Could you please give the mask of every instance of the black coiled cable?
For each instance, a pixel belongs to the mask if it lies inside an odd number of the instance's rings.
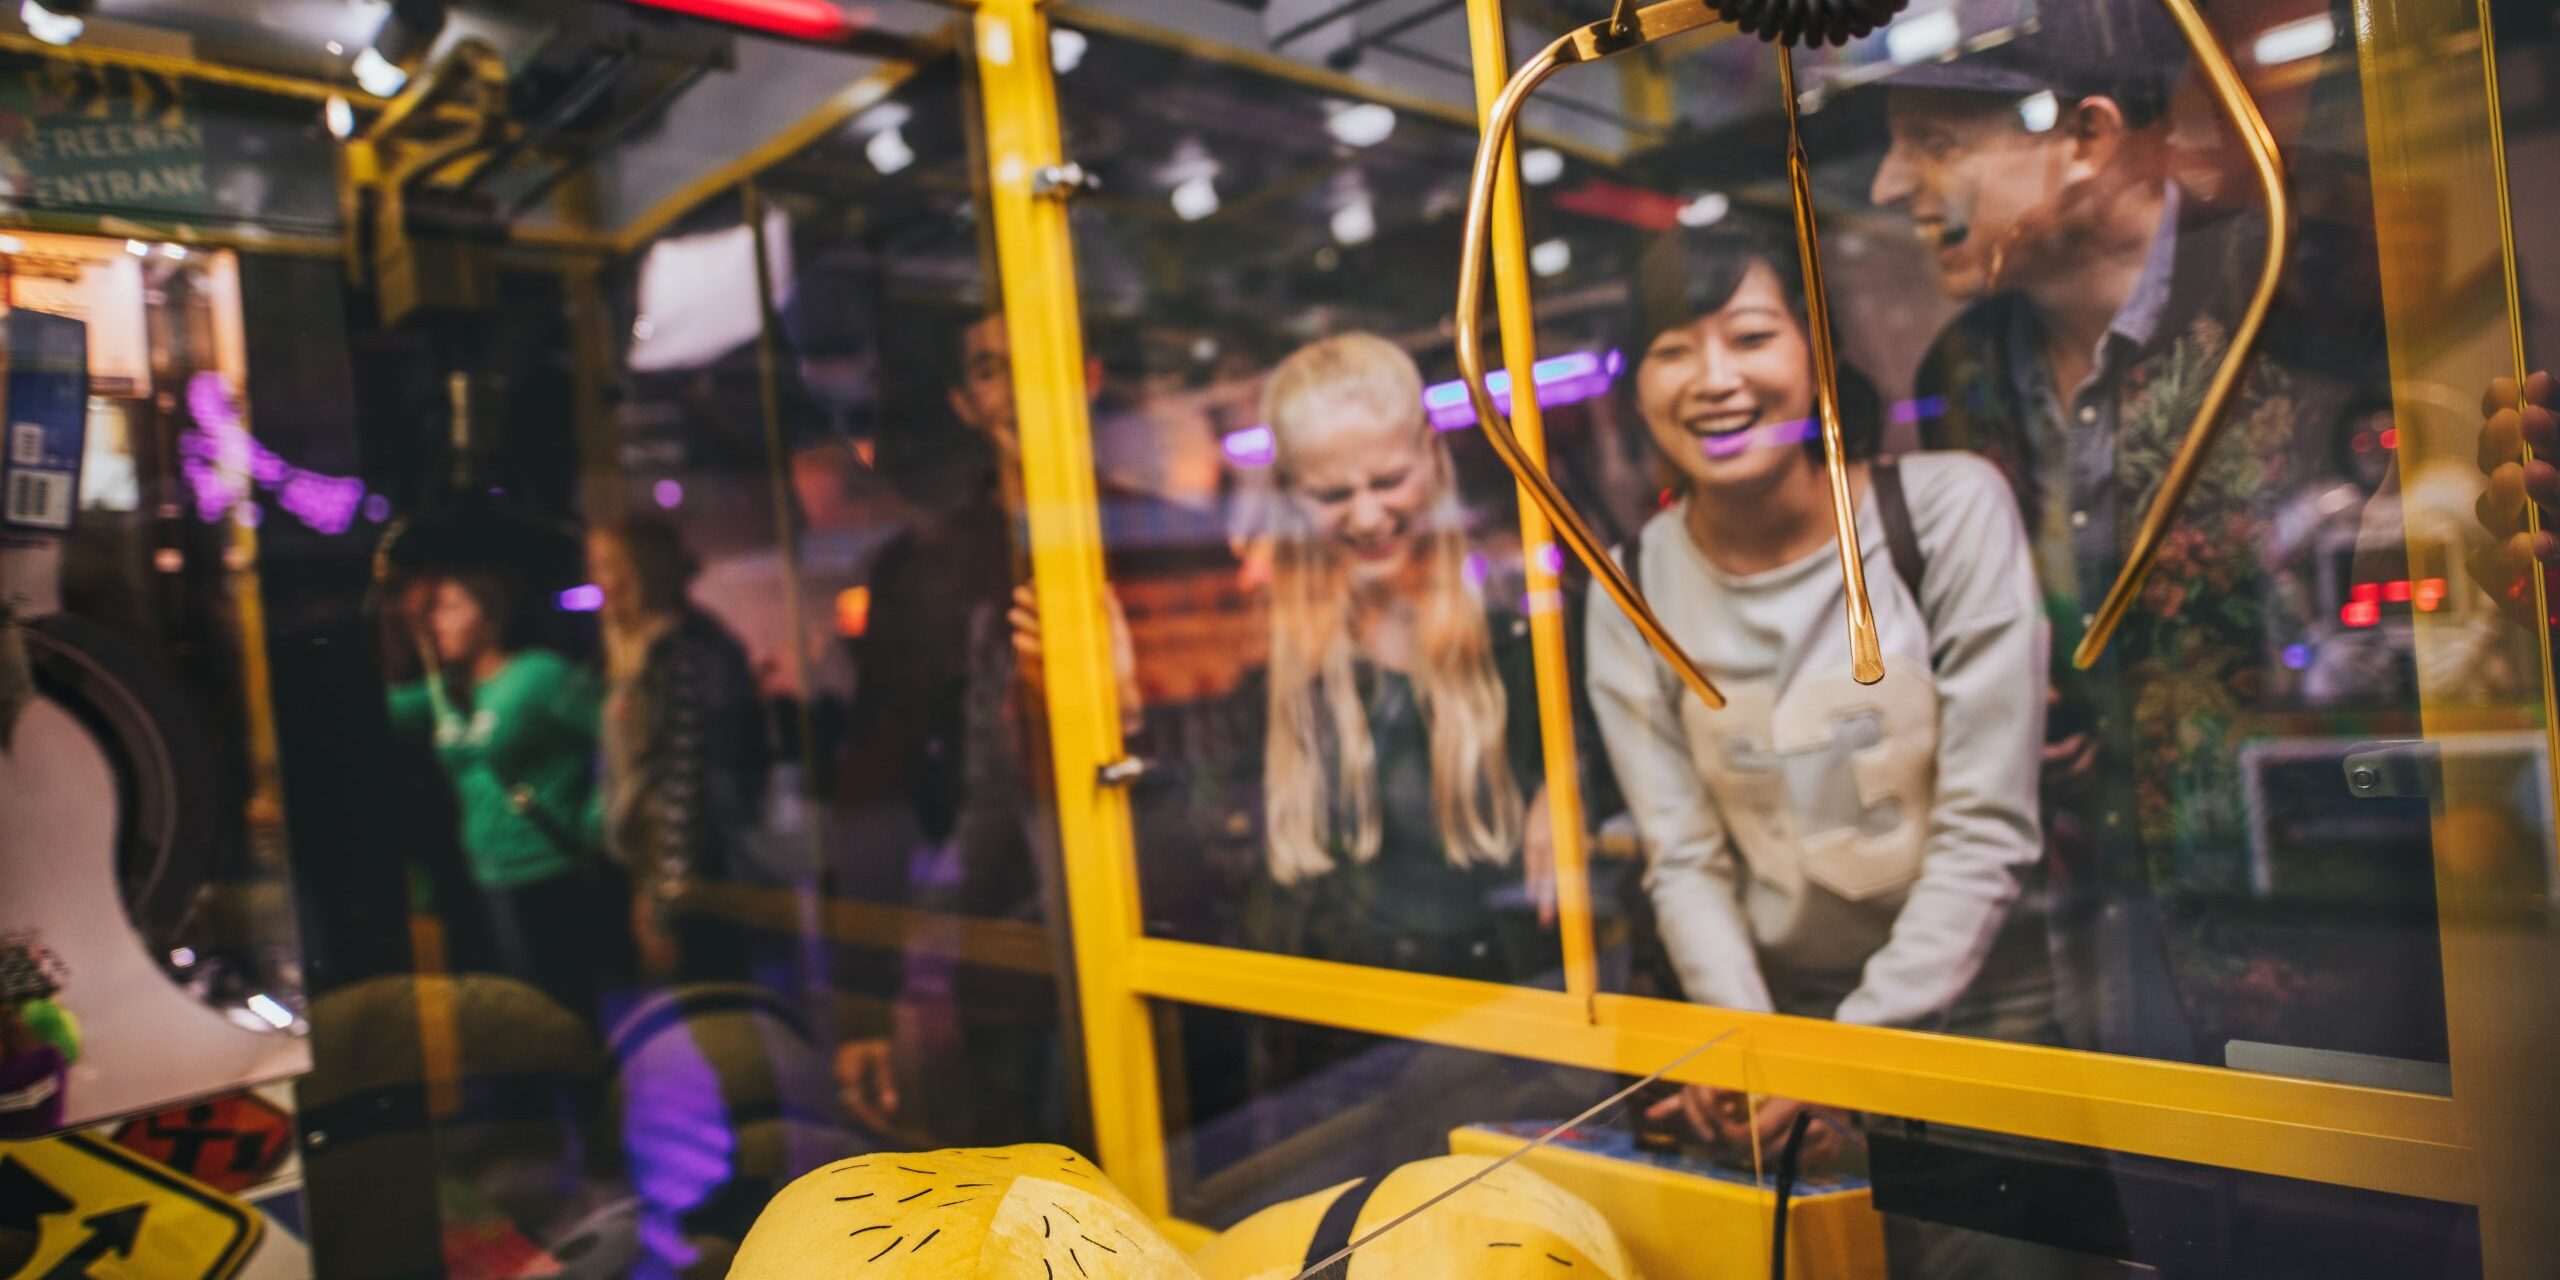
[[[1742,31],[1778,45],[1814,47],[1843,44],[1881,28],[1906,6],[1909,0],[1707,0],[1710,5]]]

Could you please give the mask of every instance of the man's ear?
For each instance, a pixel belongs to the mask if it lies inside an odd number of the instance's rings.
[[[955,417],[961,425],[972,430],[980,430],[980,425],[975,419],[975,411],[969,399],[960,388],[955,386],[946,390],[947,401]]]
[[[2078,100],[2058,126],[2069,143],[2069,164],[2065,180],[2074,183],[2095,177],[2115,162],[2127,140],[2127,125],[2122,106],[2110,97],[2092,96]]]

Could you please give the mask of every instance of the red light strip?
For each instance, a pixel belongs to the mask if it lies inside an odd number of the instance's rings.
[[[855,25],[851,17],[828,0],[629,0],[632,3],[796,39],[819,41],[839,39],[852,33]]]
[[[2418,612],[2435,612],[2447,597],[2448,583],[2443,577],[2425,579],[2359,583],[2351,586],[2349,600],[2340,610],[2340,621],[2350,627],[2359,628],[2377,625],[2381,619],[2381,602],[2411,603]]]

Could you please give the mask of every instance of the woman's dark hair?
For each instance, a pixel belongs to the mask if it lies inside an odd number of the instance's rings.
[[[440,576],[470,598],[487,621],[500,651],[513,654],[531,642],[524,620],[520,589],[509,575],[495,570],[472,568],[447,571]]]
[[[1630,287],[1624,358],[1628,372],[1621,382],[1632,402],[1636,370],[1654,339],[1663,332],[1725,308],[1739,289],[1753,264],[1768,266],[1800,327],[1808,323],[1800,261],[1792,235],[1777,225],[1738,211],[1712,227],[1663,232],[1640,254],[1638,269]],[[1844,454],[1851,460],[1870,458],[1878,451],[1884,427],[1883,407],[1873,384],[1845,362],[1837,367]],[[1818,434],[1806,440],[1806,450],[1819,459],[1823,446]]]

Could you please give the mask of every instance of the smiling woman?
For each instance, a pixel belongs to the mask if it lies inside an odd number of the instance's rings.
[[[1656,248],[1638,294],[1634,401],[1652,439],[1686,490],[1621,555],[1682,647],[1729,696],[1721,709],[1691,697],[1620,612],[1589,612],[1590,691],[1610,757],[1650,861],[1648,886],[1668,959],[1687,998],[1726,1007],[2052,1043],[2053,985],[2040,913],[2019,906],[2042,861],[2036,803],[2043,698],[2018,672],[2040,670],[2049,645],[2019,518],[1999,474],[1981,460],[1943,453],[1855,464],[1851,477],[1862,546],[1885,550],[1869,574],[1888,662],[1880,683],[1852,684],[1837,619],[1844,591],[1833,573],[1830,491],[1811,430],[1812,366],[1790,248],[1746,228],[1675,234]],[[1739,1099],[1701,1086],[1657,1107],[1657,1119],[1684,1118],[1701,1140],[1745,1150],[1779,1141],[1798,1109],[1764,1101],[1743,1121]],[[1877,417],[1871,394],[1851,417],[1850,457],[1873,452]]]

